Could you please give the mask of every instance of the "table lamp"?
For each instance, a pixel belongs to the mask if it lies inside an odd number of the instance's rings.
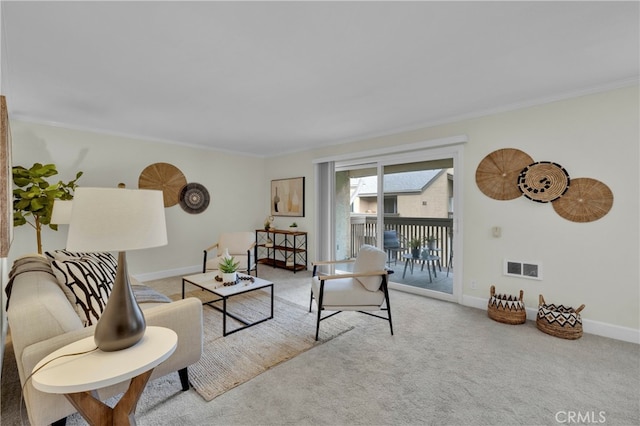
[[[114,284],[106,306],[96,326],[94,340],[99,349],[106,351],[115,351],[124,349],[134,345],[143,337],[146,326],[144,316],[134,297],[127,268],[126,251],[167,245],[167,239],[163,197],[162,190],[136,190],[117,188],[82,188],[75,189],[68,235],[67,250],[78,252],[118,252],[118,264]]]
[[[50,223],[58,225],[59,224],[69,224],[71,217],[71,213],[73,202],[72,200],[55,200],[53,206],[51,218]]]

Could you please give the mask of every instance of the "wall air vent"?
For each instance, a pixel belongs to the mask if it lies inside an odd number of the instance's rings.
[[[542,280],[542,267],[540,262],[533,262],[517,261],[505,259],[504,262],[504,275],[531,279]]]

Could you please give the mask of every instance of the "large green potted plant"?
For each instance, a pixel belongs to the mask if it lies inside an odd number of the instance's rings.
[[[77,186],[76,182],[84,172],[79,171],[74,179],[66,183],[61,181],[51,184],[45,179],[58,174],[55,164],[45,164],[35,163],[30,169],[20,166],[12,167],[13,180],[16,187],[13,191],[13,207],[14,227],[28,224],[34,228],[36,232],[38,254],[42,254],[42,245],[41,234],[42,226],[48,226],[54,230],[58,229],[57,224],[50,223],[54,200],[73,200],[73,192]]]

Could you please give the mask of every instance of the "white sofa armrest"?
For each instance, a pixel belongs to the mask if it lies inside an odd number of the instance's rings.
[[[162,376],[186,367],[200,360],[203,348],[203,312],[202,303],[199,299],[192,297],[160,305],[143,312],[148,326],[159,326],[169,328],[175,331],[178,336],[177,348],[171,356],[154,370],[151,379]]]
[[[184,368],[198,361],[202,353],[203,337],[202,304],[198,298],[189,298],[153,307],[144,311],[147,326],[163,326],[174,330],[178,335],[178,342],[176,350],[168,359],[154,369],[151,379],[157,378]],[[75,412],[75,410],[63,395],[49,394],[36,390],[30,380],[25,387],[25,404],[28,408],[30,424],[50,424]],[[39,361],[52,352],[68,344],[94,334],[95,325],[70,332],[30,345],[23,351],[21,363],[27,376]],[[101,399],[105,399],[124,391],[129,383],[124,383],[98,390]]]
[[[14,351],[17,357],[21,357],[25,348],[35,343],[48,340],[58,335],[75,332],[84,328],[78,314],[56,282],[54,277],[47,272],[34,271],[17,276],[13,285],[7,313]],[[25,373],[18,362],[20,378],[24,380]]]

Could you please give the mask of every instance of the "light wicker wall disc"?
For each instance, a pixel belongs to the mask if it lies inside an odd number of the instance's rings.
[[[552,203],[553,208],[561,217],[574,222],[589,222],[594,221],[606,215],[611,209],[613,202],[613,193],[607,185],[595,179],[589,178],[577,178],[571,180],[571,185],[565,194]]]
[[[148,189],[163,190],[164,207],[170,207],[179,203],[181,190],[187,184],[187,180],[181,171],[176,167],[167,163],[155,163],[146,167],[139,176],[138,186],[142,189]]]
[[[498,200],[510,200],[520,197],[522,194],[518,186],[518,177],[523,168],[534,162],[533,159],[526,153],[517,149],[507,148],[497,150],[487,155],[479,164],[476,171],[476,182],[480,190],[488,197]]]
[[[518,178],[518,187],[524,196],[534,201],[545,203],[553,201],[557,199],[565,193],[569,187],[570,181],[568,172],[559,164],[546,161],[531,164],[522,170]]]

